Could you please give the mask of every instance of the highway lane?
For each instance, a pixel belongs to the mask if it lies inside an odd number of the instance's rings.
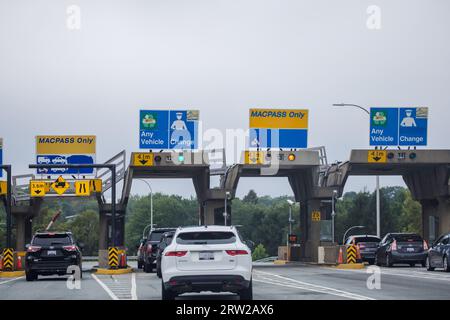
[[[402,299],[450,299],[450,274],[442,271],[429,272],[422,268],[399,267],[389,268],[380,268],[381,289],[368,289],[367,280],[372,274],[367,273],[367,268],[363,270],[341,270],[330,267],[322,267],[303,264],[294,265],[276,266],[268,263],[265,267],[259,265],[254,268],[254,298],[269,300],[356,300],[389,299],[397,300]],[[87,270],[91,265],[85,262],[81,289],[68,289],[66,283],[67,277],[40,277],[38,281],[27,283],[23,277],[10,279],[0,278],[0,300],[11,299],[45,299],[56,300],[60,299],[129,300],[161,300],[161,280],[153,273],[147,274],[139,270],[132,274],[108,276],[92,274]],[[208,299],[235,300],[239,298],[235,295],[224,294],[203,293],[184,295],[177,299],[184,300],[199,300]]]

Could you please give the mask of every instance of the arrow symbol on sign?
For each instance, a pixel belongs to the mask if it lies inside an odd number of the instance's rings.
[[[378,162],[380,159],[381,161],[381,157],[380,157],[376,156],[378,157],[373,157],[374,160]]]
[[[35,190],[36,195],[37,194],[40,194],[41,192],[41,190]]]
[[[149,161],[145,160],[140,160],[139,162],[143,165],[144,165]]]

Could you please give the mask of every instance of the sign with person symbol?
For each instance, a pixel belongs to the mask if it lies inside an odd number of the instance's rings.
[[[378,107],[370,109],[370,146],[427,146],[428,111],[428,107],[400,108],[379,108]]]
[[[199,114],[199,110],[140,110],[140,123],[139,144],[141,149],[198,149],[197,142]]]

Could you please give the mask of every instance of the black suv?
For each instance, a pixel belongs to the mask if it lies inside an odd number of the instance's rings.
[[[144,249],[144,264],[143,268],[146,273],[152,272],[156,266],[156,262],[157,246],[160,242],[163,235],[167,232],[176,231],[176,228],[157,228],[150,231],[147,238]]]
[[[31,243],[26,246],[27,250],[25,260],[25,264],[26,280],[29,281],[37,280],[38,275],[50,275],[54,274],[61,275],[66,275],[68,267],[74,265],[78,266],[82,271],[82,256],[80,247],[74,240],[71,232],[37,232],[33,237]],[[80,272],[81,277],[82,272]]]
[[[175,231],[170,231],[172,232],[168,232],[164,233],[159,244],[157,245],[156,260],[156,273],[159,278],[162,278],[161,269],[161,262],[162,254],[164,250],[167,246],[171,244]]]

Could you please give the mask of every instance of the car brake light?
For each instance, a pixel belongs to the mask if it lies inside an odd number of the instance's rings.
[[[31,253],[40,251],[41,249],[41,247],[39,246],[29,246],[27,250],[27,252],[31,252]]]
[[[396,251],[397,249],[397,244],[396,240],[394,240],[391,246],[391,251]]]
[[[424,250],[428,250],[429,248],[427,243],[424,239],[423,242],[423,248]]]
[[[149,244],[147,246],[147,252],[149,255],[152,251],[152,246],[153,245]]]
[[[357,246],[361,249],[367,247],[363,244],[358,244]]]
[[[72,251],[70,252],[75,251],[76,251],[77,247],[74,245],[70,245],[66,246],[63,246],[63,249],[67,251]]]
[[[245,250],[226,250],[226,252],[227,254],[232,256],[241,255],[246,255],[249,253]]]
[[[186,255],[187,251],[170,251],[166,253],[165,252],[165,256],[180,257],[182,257]]]

